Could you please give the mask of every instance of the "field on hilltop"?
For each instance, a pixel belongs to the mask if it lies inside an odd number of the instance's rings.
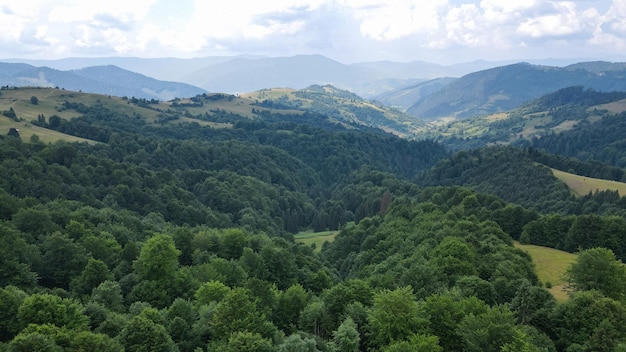
[[[584,196],[590,193],[593,193],[597,191],[618,191],[619,195],[622,196],[626,195],[626,183],[589,177],[581,176],[554,169],[551,169],[555,176],[566,184],[576,196]]]

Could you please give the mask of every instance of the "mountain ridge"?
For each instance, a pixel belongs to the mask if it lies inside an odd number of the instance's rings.
[[[88,92],[109,95],[134,97],[147,99],[170,100],[175,98],[192,96],[206,92],[202,89],[185,83],[160,81],[150,77],[123,69],[114,65],[96,66],[76,70],[64,71],[46,67],[38,67],[26,64],[14,63],[0,63],[0,76],[3,80],[2,85],[9,86],[26,86],[59,87],[70,90]]]
[[[514,64],[471,73],[458,79],[412,105],[406,112],[416,117],[430,120],[445,117],[466,118],[472,116],[485,115],[507,111],[535,98],[569,86],[582,86],[602,91],[626,90],[626,71],[613,70],[609,71],[605,70],[600,73],[581,68],[577,69],[538,65],[521,62]]]

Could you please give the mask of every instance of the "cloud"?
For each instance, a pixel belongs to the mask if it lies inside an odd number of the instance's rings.
[[[625,48],[626,26],[626,0],[582,0],[578,1],[536,0],[393,0],[267,0],[260,2],[233,0],[218,2],[199,0],[180,0],[176,2],[165,0],[110,0],[98,7],[92,2],[73,0],[54,1],[20,0],[0,5],[0,55],[7,57],[15,53],[29,53],[42,57],[97,55],[120,55],[145,57],[231,55],[244,53],[277,56],[318,53],[347,62],[387,59],[404,61],[433,58],[468,60],[495,56],[559,56],[598,52],[617,53]]]
[[[30,45],[42,46],[46,46],[51,45],[50,40],[46,40],[45,36],[46,28],[45,26],[41,26],[37,28],[29,28],[21,32],[19,38],[20,42]]]
[[[380,41],[392,40],[404,37],[416,33],[427,33],[437,31],[440,27],[441,12],[447,4],[447,0],[415,1],[408,0],[388,1],[365,1],[345,0],[343,4],[353,9],[353,12],[357,20],[361,21],[361,33],[365,36]]]
[[[552,12],[547,14],[534,17],[526,20],[521,23],[518,28],[518,34],[534,38],[549,37],[563,37],[583,32],[587,32],[594,27],[599,17],[598,13],[594,11],[579,11],[575,3],[569,2],[560,2],[555,4]]]

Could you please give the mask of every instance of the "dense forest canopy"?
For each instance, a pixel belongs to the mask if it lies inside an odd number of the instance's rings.
[[[0,138],[0,350],[15,351],[434,351],[620,351],[626,349],[626,272],[619,260],[626,260],[626,204],[617,193],[606,191],[575,199],[543,164],[623,179],[620,167],[552,155],[536,148],[492,147],[451,154],[443,144],[431,140],[411,141],[358,124],[338,123],[320,114],[255,110],[253,118],[218,110],[196,115],[173,109],[152,120],[96,104],[67,103],[57,108],[77,112],[79,117],[42,116],[30,123],[49,130],[85,138],[98,143],[42,142],[36,137],[24,141],[19,134]],[[514,240],[581,253],[566,275],[571,287],[569,299],[557,302],[538,277],[530,255],[512,245]],[[302,230],[337,230],[335,241],[320,248],[306,247],[293,239]],[[130,98],[125,104],[152,104]],[[204,104],[212,104],[207,97],[196,98]],[[38,98],[37,107],[47,103]]]

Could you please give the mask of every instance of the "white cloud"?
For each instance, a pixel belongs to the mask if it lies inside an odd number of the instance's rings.
[[[111,0],[104,2],[69,0],[0,0],[0,57],[23,55],[52,58],[61,56],[110,55],[141,56],[147,57],[228,55],[245,53],[275,56],[318,53],[351,61],[382,59],[407,60],[443,56],[467,60],[501,55],[558,56],[574,53],[607,51],[615,53],[625,48],[626,26],[626,0],[586,0],[574,1],[540,0],[279,0],[254,1],[232,0],[217,2],[204,0]],[[552,53],[552,48],[558,44],[560,51]]]
[[[587,13],[587,18],[584,13],[579,11],[575,3],[571,2],[560,2],[554,4],[554,9],[552,13],[528,19],[522,22],[518,28],[518,33],[522,35],[534,38],[567,36],[578,33],[591,25],[588,20],[593,21],[594,19],[591,13]]]
[[[441,10],[447,5],[447,1],[443,0],[423,1],[402,0],[394,1],[366,1],[344,0],[343,4],[353,9],[357,19],[361,21],[361,30],[362,34],[370,38],[381,41],[401,38],[416,33],[428,33],[436,31],[440,28]]]

